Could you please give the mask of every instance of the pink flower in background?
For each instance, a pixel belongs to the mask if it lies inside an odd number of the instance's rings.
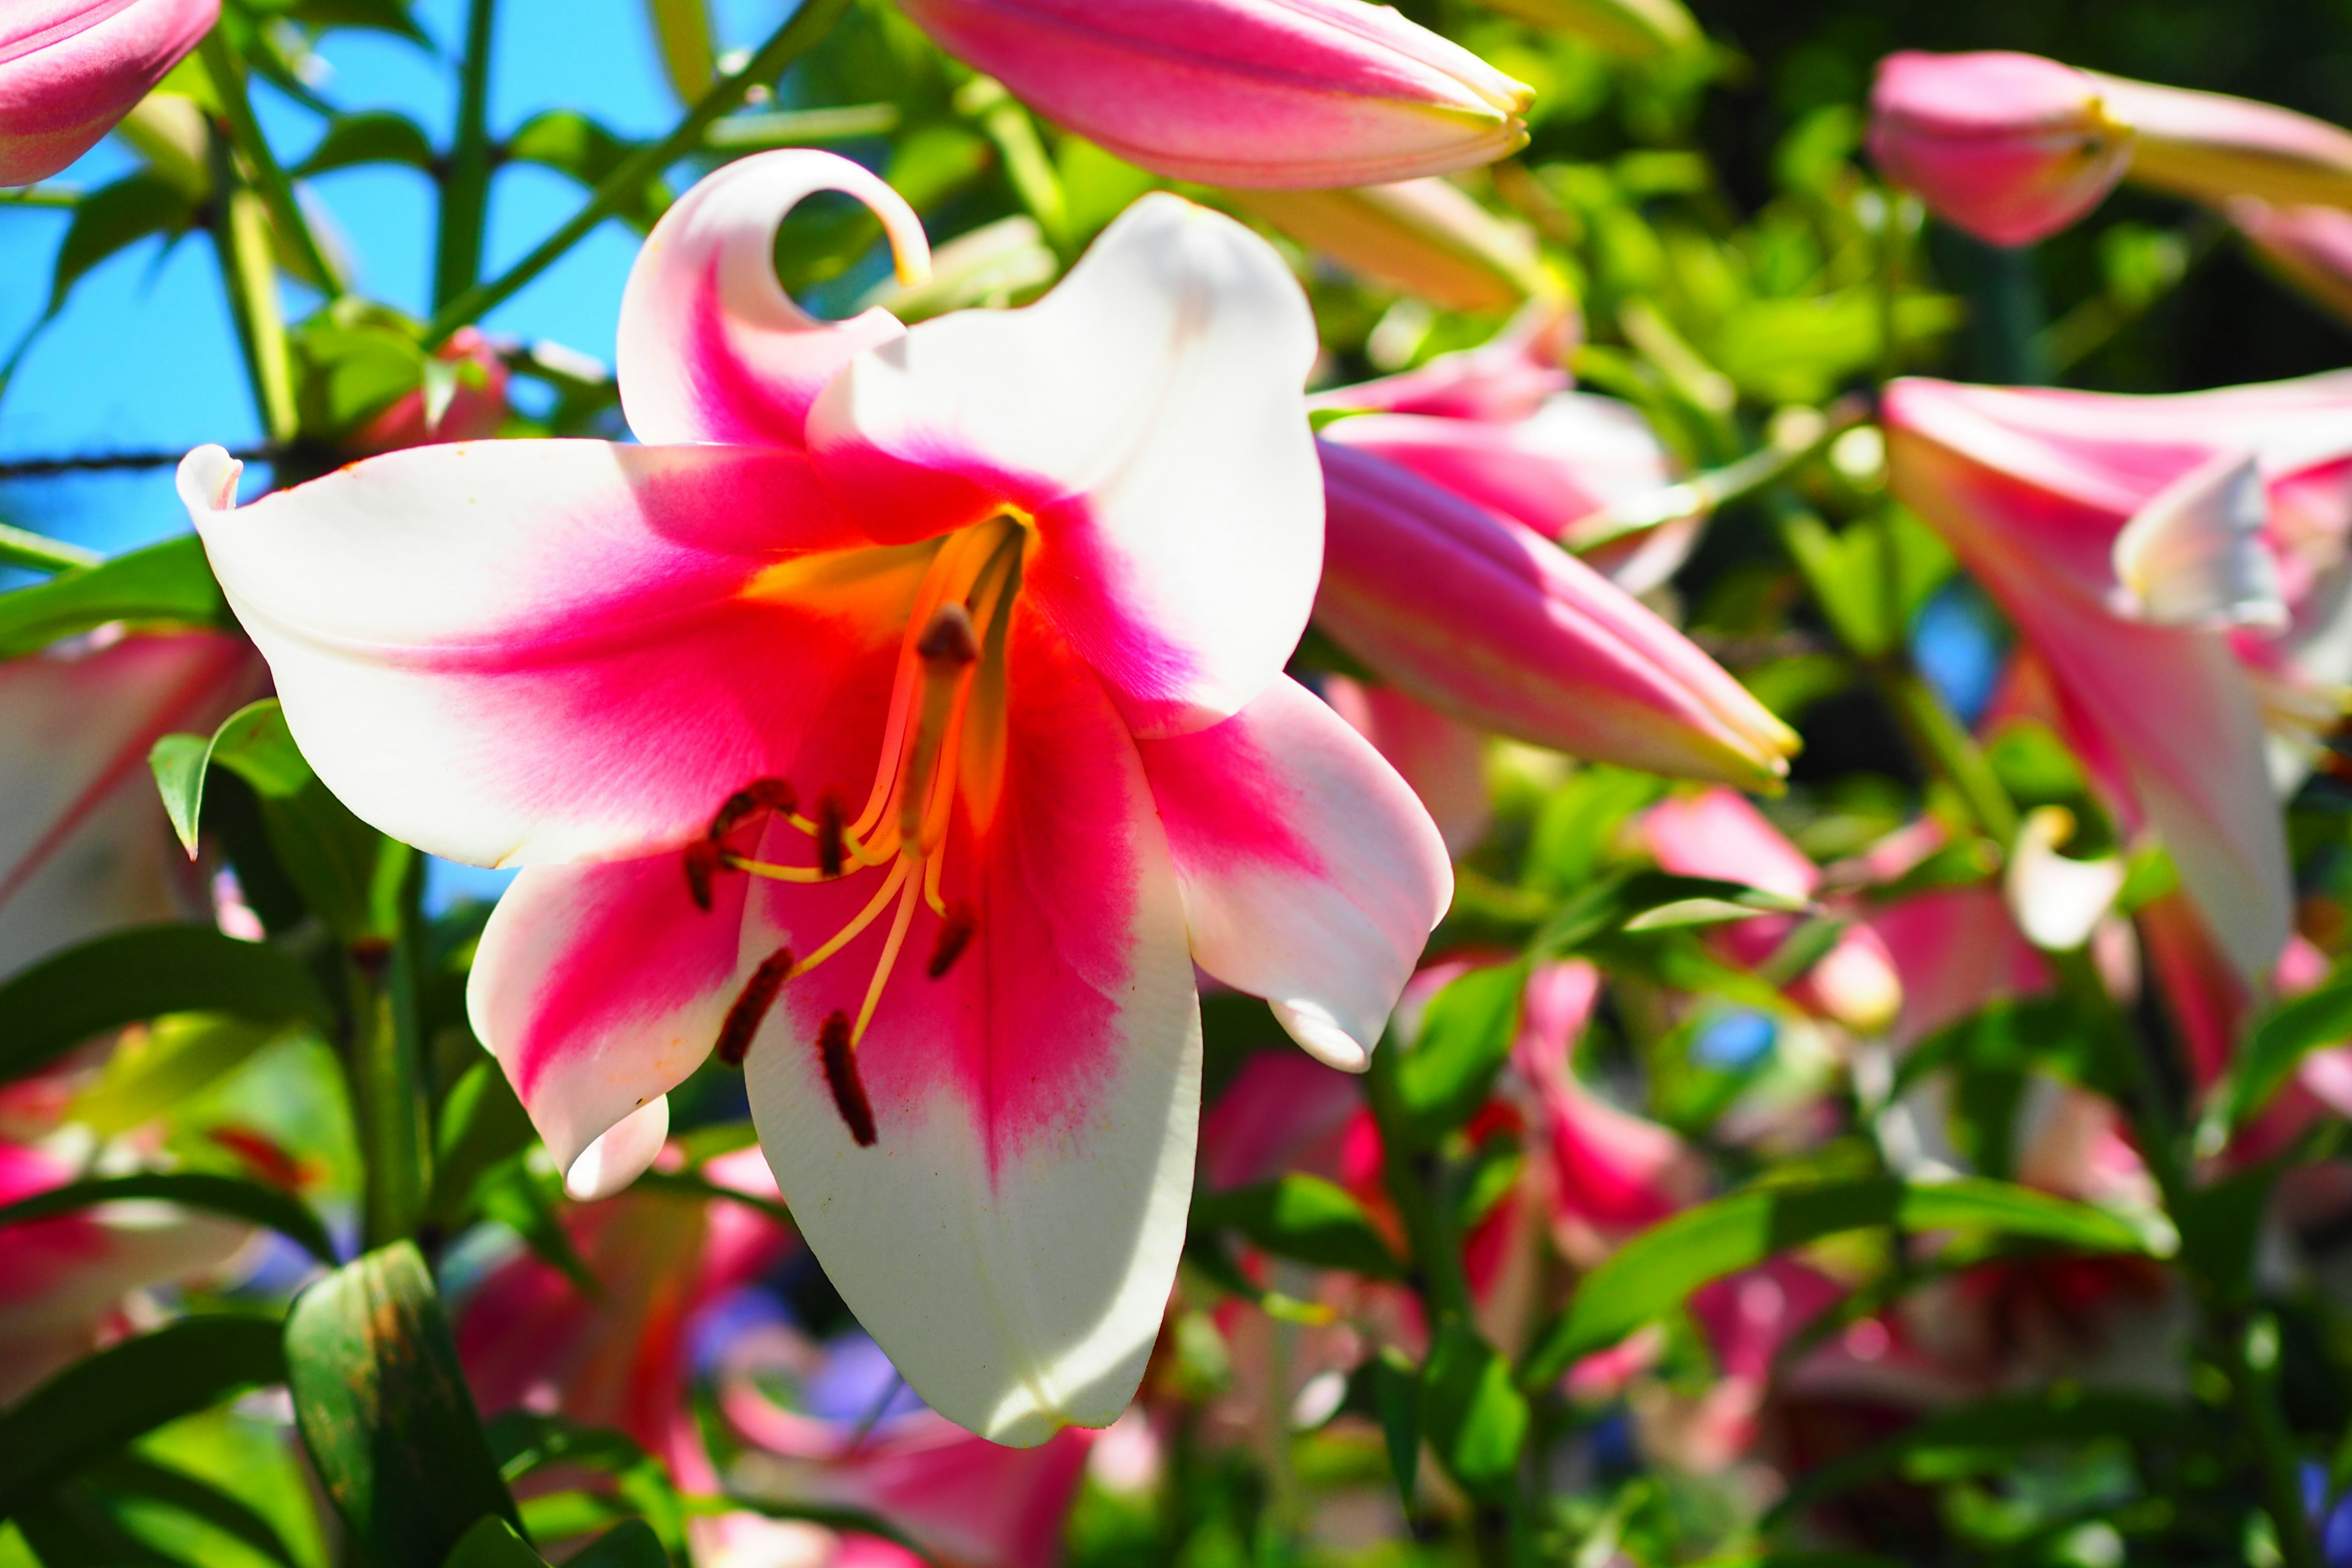
[[[121,1203],[0,1227],[0,1404],[8,1404],[91,1350],[107,1331],[128,1328],[121,1310],[126,1295],[141,1288],[188,1280],[215,1271],[239,1251],[252,1234],[249,1228],[156,1202]],[[0,1206],[80,1178],[88,1173],[40,1147],[0,1140]]]
[[[2241,195],[2282,205],[2352,205],[2352,132],[2281,107],[2233,96],[2141,82],[2089,72],[2110,114],[2135,133],[2127,176],[2134,182],[2220,206]]]
[[[973,1431],[1024,1445],[1119,1414],[1141,1374],[1173,1276],[1192,1183],[1201,1046],[1192,966],[1270,1000],[1290,1032],[1325,1059],[1360,1068],[1451,889],[1443,843],[1411,792],[1366,742],[1281,669],[1307,618],[1322,550],[1317,469],[1300,387],[1316,346],[1305,300],[1275,254],[1237,225],[1162,195],[1130,208],[1044,301],[1020,311],[958,311],[905,329],[878,309],[835,327],[803,316],[776,284],[771,246],[782,213],[813,190],[843,190],[869,205],[915,271],[925,252],[914,214],[865,169],[823,153],[783,152],[731,163],[670,207],[632,273],[620,327],[620,395],[641,446],[557,441],[441,445],[379,458],[236,510],[235,465],[216,447],[190,455],[180,481],[219,579],[273,667],[291,729],[328,784],[376,826],[451,859],[530,867],[497,908],[473,970],[469,1009],[577,1194],[598,1195],[631,1180],[661,1146],[667,1092],[712,1052],[743,1064],[765,1153],[832,1280],[928,1403]]]
[[[428,443],[470,441],[494,437],[507,417],[509,370],[494,344],[477,329],[468,325],[454,332],[436,355],[442,363],[456,366],[458,378],[436,420],[428,418],[428,395],[422,389],[405,394],[363,425],[352,438],[349,449],[356,455],[375,454]]]
[[[1983,239],[2004,245],[2025,245],[2067,226],[2096,205],[2122,175],[2131,155],[2131,132],[2109,118],[2097,83],[2090,75],[2042,57],[2002,51],[1952,55],[1902,51],[1881,60],[1871,96],[1869,146],[1872,158],[1889,178],[1914,190],[1939,216]]]
[[[2253,197],[2238,197],[2226,205],[2227,215],[2265,263],[2340,318],[2352,319],[2352,213],[2337,207],[2315,205],[2274,205]]]
[[[1564,363],[1582,334],[1581,321],[1573,308],[1547,299],[1530,301],[1496,338],[1472,348],[1442,353],[1415,368],[1365,382],[1339,386],[1310,396],[1310,407],[1328,412],[1381,413],[1507,424],[1532,416],[1551,395],[1568,391],[1572,384]]]
[[[1890,958],[1901,988],[1902,1005],[1888,1033],[1891,1044],[1905,1049],[1997,1002],[2046,991],[2054,982],[2045,958],[2024,939],[1998,888],[1985,885],[1928,889],[1883,905],[1867,915],[1868,926]]]
[[[1717,788],[1664,801],[1645,813],[1642,826],[1653,856],[1661,868],[1673,873],[1743,883],[1790,900],[1811,900],[1822,886],[1822,870],[1745,799],[1730,790]],[[1905,995],[1895,961],[1869,922],[1857,919],[1842,931],[1833,945],[1789,987],[1793,999],[1859,1032],[1876,1035],[1896,1020]],[[1801,923],[1796,915],[1767,914],[1722,925],[1711,936],[1735,962],[1754,968],[1772,956]]]
[[[1440,830],[1449,854],[1457,860],[1478,844],[1492,821],[1492,803],[1486,773],[1486,739],[1483,732],[1391,687],[1367,684],[1346,677],[1327,675],[1321,682],[1323,699],[1381,754],[1413,790]]]
[[[1177,178],[1242,187],[1351,187],[1465,169],[1508,155],[1528,141],[1522,118],[1533,93],[1468,51],[1382,7],[1350,0],[908,0],[903,9],[945,50],[997,79],[1048,118],[1142,167]]]
[[[2129,826],[2145,818],[2161,834],[2191,894],[2242,973],[2260,974],[2275,963],[2288,934],[2287,854],[2270,768],[2292,777],[2301,764],[2290,747],[2266,763],[2265,720],[2311,734],[2333,722],[2352,663],[2347,531],[2352,525],[2352,378],[2325,377],[2205,393],[2148,397],[1968,386],[1915,378],[1891,384],[1885,404],[1893,490],[1942,533],[2012,620],[2050,673],[2070,737]]]
[[[0,977],[51,953],[124,925],[188,915],[204,910],[203,885],[174,839],[146,760],[155,740],[173,731],[208,732],[261,688],[259,663],[241,639],[209,632],[126,637],[102,645],[87,641],[0,663]]]
[[[220,0],[13,0],[0,14],[0,186],[27,184],[57,174],[96,143],[205,37],[217,18]]]
[[[1783,775],[1796,737],[1734,679],[1666,623],[1601,575],[1521,523],[1488,511],[1380,458],[1328,440],[1320,445],[1328,510],[1323,580],[1315,605],[1315,621],[1348,651],[1408,695],[1478,727],[1582,757],[1692,777],[1757,784]]]

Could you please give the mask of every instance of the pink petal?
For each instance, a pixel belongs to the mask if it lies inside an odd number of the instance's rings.
[[[1573,307],[1542,299],[1531,300],[1497,337],[1474,348],[1444,353],[1412,370],[1319,393],[1308,400],[1318,409],[1373,412],[1504,423],[1532,416],[1549,395],[1567,391],[1572,382],[1562,363],[1581,337],[1581,323]]]
[[[220,0],[11,0],[0,20],[0,186],[28,184],[58,173],[98,142],[203,38],[217,18]]]
[[[1092,672],[1024,602],[1012,625],[1001,781],[962,789],[944,849],[942,894],[977,911],[970,942],[937,980],[927,975],[942,921],[920,904],[853,1062],[875,1142],[860,1148],[823,1058],[822,1032],[830,1014],[857,1015],[887,938],[882,919],[777,999],[746,1060],[752,1112],[781,1188],[835,1287],[919,1395],[943,1415],[996,1441],[1034,1446],[1065,1424],[1107,1426],[1129,1402],[1156,1336],[1185,1226],[1197,1124],[1200,1033],[1181,894],[1135,747]],[[785,885],[754,909],[759,949],[810,952],[872,897],[878,870],[826,883]],[[807,763],[806,790],[862,788],[870,775],[880,707],[868,697],[838,713],[839,744]]]
[[[1318,1059],[1351,1071],[1364,1068],[1428,936],[1450,902],[1453,880],[1444,841],[1410,788],[1365,741],[1311,693],[1285,676],[1234,719],[1207,730],[1140,746],[1181,883],[1193,957],[1204,971],[1238,989],[1265,997],[1290,1033]]]
[[[269,660],[291,729],[326,784],[368,822],[429,852],[481,866],[623,857],[680,845],[703,831],[722,801],[754,778],[789,776],[808,722],[863,655],[897,642],[923,562],[886,552],[824,552],[863,543],[795,451],[722,447],[635,447],[582,441],[505,441],[420,447],[372,459],[231,510],[235,466],[215,447],[184,462],[181,485],[227,596]]]
[[[1867,923],[1889,955],[1899,979],[1904,1004],[1889,1037],[1898,1047],[1916,1043],[2003,998],[2032,994],[2053,984],[2045,961],[2019,933],[1999,892],[1987,886],[1927,891],[1883,907],[1870,916]]]
[[[2352,204],[2352,135],[2340,127],[2270,104],[2222,94],[2152,84],[2089,72],[2114,117],[2137,133],[2130,171],[2133,181],[2215,204],[2241,195],[2280,203]]]
[[[1012,1449],[971,1436],[942,1420],[924,1416],[815,1472],[811,1489],[816,1497],[844,1506],[865,1509],[890,1521],[947,1561],[974,1568],[1034,1568],[1055,1562],[1061,1554],[1066,1525],[1096,1434],[1065,1429],[1034,1449]]]
[[[1316,353],[1315,329],[1299,289],[1271,247],[1230,220],[1160,194],[1131,206],[1045,300],[1017,311],[961,311],[918,324],[903,339],[852,361],[812,410],[808,434],[822,473],[878,538],[917,538],[1011,509],[1034,522],[1023,593],[1096,668],[1139,733],[1178,732],[1230,716],[1275,679],[1306,624],[1321,551],[1320,490],[1301,389]]]
[[[809,406],[842,365],[857,353],[898,337],[905,328],[878,306],[848,321],[831,323],[812,319],[785,295],[776,275],[772,246],[779,225],[793,206],[820,190],[845,193],[864,204],[884,224],[904,281],[918,281],[929,269],[929,251],[920,221],[896,191],[861,166],[829,153],[782,149],[742,159],[701,180],[662,216],[634,265],[621,306],[616,369],[624,411],[639,440],[648,443],[713,441],[798,447]]]
[[[1390,687],[1366,684],[1346,677],[1328,676],[1320,682],[1325,700],[1404,778],[1437,826],[1450,856],[1458,859],[1476,847],[1492,823],[1493,805],[1486,773],[1487,742],[1485,734]]]
[[[32,656],[0,663],[0,977],[52,952],[122,925],[184,915],[202,907],[201,891],[165,818],[147,763],[148,752],[163,734],[182,731],[205,734],[261,687],[258,662],[241,640],[212,632],[128,637],[102,647]]]
[[[1659,868],[1675,874],[1741,882],[1791,900],[1809,900],[1819,886],[1821,874],[1811,859],[1745,799],[1728,789],[1716,788],[1664,801],[1644,814],[1642,829]]]

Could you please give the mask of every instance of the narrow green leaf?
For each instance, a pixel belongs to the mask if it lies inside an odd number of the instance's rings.
[[[519,1411],[501,1414],[488,1424],[491,1450],[499,1460],[501,1477],[510,1485],[548,1466],[591,1470],[614,1479],[619,1501],[646,1522],[664,1550],[684,1562],[689,1551],[686,1531],[687,1507],[666,1467],[629,1436],[617,1430],[582,1426],[562,1417]]]
[[[466,1207],[514,1231],[541,1260],[560,1270],[586,1296],[601,1297],[604,1288],[581,1257],[557,1216],[551,1180],[544,1181],[532,1169],[527,1154],[515,1154],[493,1167],[477,1182]]]
[[[392,111],[373,110],[337,116],[310,154],[290,173],[303,179],[342,168],[372,163],[393,163],[430,170],[435,157],[429,137],[414,121]]]
[[[1295,1172],[1265,1184],[1195,1197],[1192,1215],[1193,1226],[1234,1228],[1262,1249],[1318,1267],[1344,1269],[1375,1278],[1398,1278],[1402,1268],[1361,1205],[1345,1190],[1320,1177]]]
[[[162,1504],[189,1516],[240,1542],[286,1568],[300,1568],[300,1562],[272,1522],[243,1500],[184,1470],[125,1452],[88,1470],[86,1479],[99,1489]]]
[[[1484,1101],[1514,1039],[1528,966],[1523,963],[1475,970],[1454,980],[1427,1005],[1415,1042],[1374,1076],[1373,1092],[1393,1097],[1389,1121],[1418,1147],[1428,1147],[1473,1115]]]
[[[316,778],[287,731],[278,700],[267,699],[246,706],[223,721],[209,738],[180,732],[161,737],[150,751],[149,761],[167,813],[181,841],[192,858],[196,854],[206,773],[215,761],[237,773],[267,800],[287,800],[295,797]]]
[[[705,0],[646,0],[648,15],[655,30],[664,65],[674,90],[682,103],[692,105],[708,89],[715,74],[712,28]]]
[[[2233,1068],[2221,1100],[2224,1131],[2233,1131],[2249,1121],[2292,1077],[2305,1055],[2317,1048],[2352,1038],[2352,978],[2337,978],[2317,990],[2296,997],[2273,1009],[2257,1024]]]
[[[96,1082],[73,1098],[67,1117],[104,1137],[119,1135],[163,1116],[273,1045],[301,1036],[304,1026],[254,1023],[215,1013],[184,1013],[161,1016],[141,1037],[122,1039],[109,1058]]]
[[[245,1222],[278,1232],[331,1268],[339,1261],[331,1238],[314,1213],[299,1199],[278,1189],[241,1178],[202,1173],[152,1173],[65,1184],[0,1206],[0,1227],[79,1211],[107,1203],[134,1200],[159,1200]]]
[[[310,1288],[295,1302],[285,1329],[286,1363],[299,1429],[314,1468],[353,1536],[379,1568],[439,1568],[472,1526],[486,1514],[520,1523],[463,1377],[432,1279],[413,1246],[401,1243],[368,1254]]]
[[[567,1560],[567,1568],[669,1568],[670,1556],[651,1527],[642,1519],[627,1519]]]
[[[58,953],[0,984],[0,1082],[23,1076],[100,1033],[175,1012],[220,1012],[264,1025],[331,1025],[333,1014],[305,968],[274,946],[232,939],[210,926],[175,923],[129,928]]]
[[[234,624],[196,537],[188,535],[110,558],[99,565],[63,573],[47,582],[0,595],[0,658],[16,657],[109,622],[161,623],[193,626],[224,626]]]
[[[1367,1362],[1374,1407],[1382,1430],[1384,1444],[1403,1508],[1410,1516],[1414,1507],[1421,1441],[1419,1372],[1394,1347],[1385,1348]]]
[[[499,1514],[485,1514],[465,1531],[444,1561],[443,1568],[546,1568],[545,1560],[522,1540],[515,1526]]]
[[[197,854],[199,824],[205,779],[211,749],[209,741],[193,734],[174,733],[160,737],[149,753],[149,763],[170,821],[184,848],[192,858]]]
[[[1486,1499],[1507,1497],[1514,1488],[1530,1422],[1528,1404],[1513,1379],[1508,1362],[1465,1321],[1453,1317],[1441,1325],[1422,1375],[1418,1405],[1420,1427],[1448,1472],[1471,1495]]]
[[[638,150],[637,144],[625,140],[596,121],[573,110],[555,109],[538,114],[520,127],[508,143],[508,155],[514,161],[534,163],[557,171],[593,189],[613,176]],[[620,202],[615,215],[642,233],[651,227],[671,200],[667,185],[653,177]]]
[[[45,1489],[113,1455],[132,1439],[172,1420],[201,1411],[248,1388],[278,1382],[286,1375],[277,1321],[243,1314],[184,1318],[144,1335],[121,1342],[70,1365],[0,1414],[0,1519],[9,1518]]]
[[[1751,1187],[1688,1210],[1639,1235],[1581,1280],[1568,1305],[1529,1352],[1520,1377],[1530,1389],[1549,1384],[1582,1356],[1612,1344],[1638,1327],[1675,1309],[1692,1291],[1714,1279],[1759,1264],[1778,1253],[1842,1232],[1898,1223],[1911,1230],[1948,1229],[1987,1232],[2101,1252],[2164,1251],[2121,1218],[2102,1210],[2003,1183],[1978,1179],[1908,1185],[1891,1178],[1871,1178],[1801,1187]]]
[[[138,241],[158,234],[177,234],[186,231],[196,220],[196,204],[180,184],[152,170],[144,170],[87,194],[77,205],[72,222],[54,260],[49,312],[54,315],[79,279],[98,265]]]

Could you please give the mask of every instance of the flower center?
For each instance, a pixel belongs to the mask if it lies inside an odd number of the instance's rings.
[[[940,882],[976,679],[990,664],[1001,695],[1005,623],[1017,590],[1025,531],[1014,517],[1002,516],[951,534],[940,544],[917,589],[901,641],[873,784],[861,811],[850,819],[838,797],[828,793],[808,816],[785,780],[758,780],[723,803],[705,837],[686,850],[686,872],[697,903],[708,910],[711,878],[727,869],[784,882],[814,883],[877,871],[879,883],[857,913],[803,958],[781,948],[760,965],[730,1007],[715,1050],[721,1060],[738,1066],[783,985],[833,958],[886,913],[892,912],[884,943],[855,1020],[837,1010],[821,1026],[818,1049],[828,1086],[855,1140],[864,1147],[877,1141],[872,1114],[855,1057],[901,953],[919,900],[941,920],[926,973],[934,980],[946,974],[972,939],[978,915],[968,900],[944,900]],[[814,865],[759,861],[728,847],[730,837],[749,823],[772,815],[812,840]]]

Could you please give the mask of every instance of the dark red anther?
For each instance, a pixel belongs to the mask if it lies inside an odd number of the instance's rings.
[[[793,970],[793,959],[788,948],[779,948],[761,963],[729,1008],[713,1053],[721,1063],[740,1068],[762,1022]]]
[[[969,900],[959,900],[950,904],[940,924],[927,970],[928,978],[936,980],[944,976],[964,952],[975,931],[977,921],[976,910]]]
[[[820,805],[817,842],[818,862],[822,875],[828,879],[843,875],[845,862],[845,826],[842,806],[835,795],[826,794]]]
[[[718,873],[724,868],[723,851],[716,840],[702,840],[690,844],[684,852],[684,868],[690,896],[698,908],[707,913],[712,907],[712,884]]]
[[[871,1147],[877,1142],[877,1130],[870,1104],[858,1072],[851,1040],[851,1023],[845,1012],[835,1011],[823,1022],[818,1046],[826,1080],[838,1110],[855,1142],[861,1147]]]
[[[720,839],[760,812],[793,813],[797,807],[797,795],[788,782],[779,778],[763,778],[756,780],[730,796],[713,818],[708,836],[713,842]]]

